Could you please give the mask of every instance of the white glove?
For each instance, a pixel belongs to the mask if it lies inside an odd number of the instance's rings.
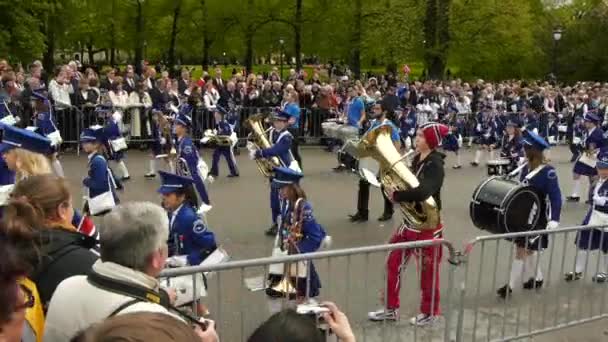
[[[250,141],[248,141],[246,145],[246,148],[250,151],[254,151],[256,150],[256,146]]]
[[[213,183],[215,179],[212,175],[208,175],[206,179],[209,184],[212,184]]]
[[[183,256],[175,256],[167,258],[166,263],[169,267],[180,267],[187,266],[188,264],[186,255],[181,255]]]
[[[593,199],[594,204],[601,206],[602,206],[606,205],[607,199],[606,197],[600,196],[598,194],[594,194]]]
[[[161,137],[160,142],[161,145],[165,145],[166,143],[166,139],[163,137]]]
[[[547,223],[546,229],[549,230],[555,229],[558,228],[559,224],[559,222],[555,221],[552,220]]]
[[[207,144],[208,142],[211,138],[207,136],[204,137],[199,141],[203,144]]]
[[[116,122],[121,122],[122,118],[122,114],[118,111],[115,111],[112,115],[112,119]]]
[[[203,216],[203,215],[208,212],[213,208],[211,207],[213,206],[202,203],[204,204],[201,204],[197,212],[197,213],[199,216]]]
[[[251,160],[255,160],[256,158],[255,159],[256,155],[256,151],[254,150],[250,150],[249,152],[249,156]]]

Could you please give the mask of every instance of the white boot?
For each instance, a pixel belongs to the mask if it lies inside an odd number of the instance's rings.
[[[145,177],[148,178],[152,178],[156,177],[156,158],[152,158],[154,159],[149,160],[149,172],[145,174]]]
[[[130,179],[129,171],[128,170],[126,165],[123,160],[121,160],[117,162],[117,166],[120,171],[120,172],[122,175],[122,180],[126,180]]]

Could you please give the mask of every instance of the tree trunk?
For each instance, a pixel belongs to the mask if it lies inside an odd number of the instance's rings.
[[[90,38],[88,43],[87,44],[88,60],[88,64],[90,65],[94,65],[94,53],[93,49],[92,38]]]
[[[206,5],[206,0],[201,0],[202,14],[202,23],[201,21],[202,26],[203,46],[203,51],[201,64],[204,71],[208,71],[209,61],[209,52],[211,41],[209,36],[208,17],[208,9]]]
[[[181,1],[178,1],[175,6],[173,15],[173,19],[170,44],[168,55],[168,69],[172,72],[174,68],[175,62],[175,48],[178,31],[178,26],[179,18],[181,10]]]
[[[299,71],[302,69],[301,50],[301,46],[302,14],[302,0],[296,0],[296,9],[294,27],[294,47],[296,62],[296,70]]]
[[[135,59],[134,61],[136,73],[140,75],[143,74],[143,70],[144,50],[144,39],[145,41],[144,30],[143,6],[142,1],[138,0],[136,1],[137,5],[136,28],[135,55]]]
[[[352,54],[351,67],[354,74],[355,79],[360,79],[361,71],[360,61],[361,55],[362,19],[362,0],[355,0],[354,12],[354,23],[352,35],[351,40]]]
[[[245,40],[246,50],[244,59],[244,63],[245,69],[248,74],[252,71],[253,61],[253,38],[255,31],[254,24],[250,16],[246,16],[247,23],[245,31]],[[255,5],[254,0],[248,0],[247,5],[248,13],[253,14],[255,9],[254,7]]]
[[[54,72],[54,66],[55,44],[55,32],[53,20],[54,19],[52,15],[48,15],[45,23],[46,49],[43,55],[43,65],[45,70],[47,70],[48,75],[52,75]]]
[[[449,35],[449,12],[451,0],[427,0],[427,4],[424,22],[424,38],[425,36],[424,56],[425,64],[428,71],[428,79],[443,79],[446,67],[450,36]]]
[[[110,45],[110,64],[113,68],[116,64],[116,23],[115,25],[116,12],[115,14],[116,4],[114,0],[112,2],[112,6],[111,13],[112,15],[110,19],[110,40],[111,38]]]

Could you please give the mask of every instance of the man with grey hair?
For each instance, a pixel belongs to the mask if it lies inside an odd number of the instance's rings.
[[[89,276],[74,276],[63,281],[57,288],[51,300],[46,320],[44,341],[52,342],[69,341],[75,334],[93,324],[115,315],[136,312],[156,312],[171,315],[181,320],[177,315],[169,311],[168,294],[160,290],[158,276],[164,267],[168,254],[167,242],[169,222],[165,211],[159,205],[147,202],[132,202],[118,206],[105,216],[100,234],[100,259],[93,266]]]

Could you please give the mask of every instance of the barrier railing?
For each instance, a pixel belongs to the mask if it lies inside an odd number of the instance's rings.
[[[273,313],[284,307],[294,306],[294,302],[287,299],[271,299],[264,294],[269,265],[282,264],[295,264],[315,261],[314,266],[322,283],[319,298],[336,302],[341,309],[348,315],[359,341],[388,341],[403,336],[408,336],[407,341],[425,340],[429,338],[448,342],[453,333],[451,314],[451,303],[457,259],[456,251],[450,243],[441,239],[334,250],[288,256],[236,261],[206,267],[202,266],[166,269],[160,277],[192,276],[194,284],[197,280],[196,274],[207,273],[207,296],[203,300],[210,310],[212,317],[218,324],[222,339],[228,341],[244,341],[253,330]],[[386,295],[384,302],[373,300],[378,297],[378,290],[383,290],[386,294],[385,256],[392,251],[412,252],[413,258],[408,274],[401,277],[401,315],[409,317],[417,315],[420,298],[416,283],[421,268],[416,268],[414,264],[423,265],[419,252],[425,248],[431,248],[435,251],[441,250],[441,246],[447,247],[448,257],[453,263],[445,263],[443,274],[447,273],[447,281],[441,282],[442,307],[445,317],[443,328],[426,331],[418,327],[394,323],[388,321],[369,323],[363,313],[386,305]],[[307,281],[305,295],[296,301],[307,302],[312,286]],[[435,298],[433,291],[431,302],[439,302],[440,298]],[[433,275],[433,284],[439,284],[439,279]],[[432,256],[439,259],[440,255],[436,251]],[[309,268],[306,275],[311,276]],[[196,294],[192,299],[196,303]]]
[[[269,265],[284,264],[293,265],[303,261],[314,262],[322,284],[320,299],[335,301],[348,316],[358,341],[508,341],[530,337],[602,319],[608,318],[608,287],[591,284],[592,274],[600,272],[601,258],[596,254],[575,265],[580,256],[574,243],[578,235],[594,232],[596,245],[587,245],[587,252],[608,238],[608,227],[590,226],[576,226],[558,229],[484,236],[477,237],[465,246],[463,252],[456,251],[451,243],[442,239],[325,251],[315,253],[235,261],[205,267],[201,266],[166,269],[160,277],[192,276],[192,282],[197,283],[196,274],[207,273],[207,297],[192,297],[191,303],[204,302],[217,322],[224,340],[244,341],[253,330],[273,313],[285,307],[295,306],[294,302],[287,299],[272,299],[257,291],[266,289]],[[444,319],[430,329],[409,325],[406,319],[417,314],[420,299],[417,282],[421,280],[421,267],[407,267],[401,275],[401,321],[369,322],[365,313],[375,307],[376,289],[387,294],[386,256],[395,251],[412,252],[417,265],[424,265],[420,250],[439,246],[446,247],[448,257],[438,278],[434,276],[431,282],[440,284],[440,298],[433,297],[430,301],[440,300]],[[537,254],[528,253],[520,274],[512,271],[512,260],[519,254],[512,241],[519,238],[519,246],[531,246],[547,237],[546,248]],[[512,284],[513,292],[502,298],[495,293],[496,289],[506,284],[513,275],[518,279]],[[583,274],[578,281],[565,282],[564,273],[579,271]],[[309,289],[309,283],[299,303],[308,300]],[[533,278],[532,289],[522,289],[523,284]],[[387,307],[387,299],[384,295],[384,302],[378,300],[379,307]],[[604,265],[602,273],[608,270],[608,265]]]
[[[593,261],[585,260],[582,279],[568,283],[564,280],[564,273],[575,271],[576,255],[575,236],[592,231],[599,235],[595,237],[602,241],[605,235],[608,242],[608,233],[604,234],[604,227],[590,226],[577,226],[559,229],[495,235],[477,237],[466,246],[462,259],[464,271],[461,288],[456,341],[508,341],[542,334],[608,317],[606,286],[599,287],[589,284],[589,271],[598,273],[600,265],[600,257]],[[546,238],[548,240],[546,249],[538,254],[527,254],[520,274],[512,269],[512,260],[519,255],[511,240],[519,239],[521,245],[530,247]],[[509,285],[509,278],[520,278],[513,286],[513,293],[497,304],[495,290],[504,285]],[[529,281],[532,288],[522,289],[523,283]],[[542,279],[542,287],[535,289],[536,285]]]

